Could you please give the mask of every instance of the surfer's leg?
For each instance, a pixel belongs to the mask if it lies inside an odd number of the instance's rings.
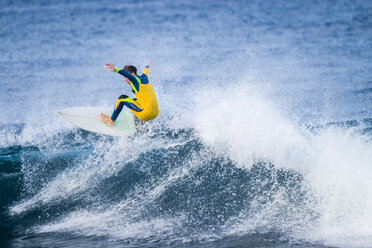
[[[121,95],[118,99],[113,113],[111,117],[112,120],[115,121],[122,110],[124,106],[125,106],[132,110],[137,112],[141,112],[142,110],[137,102],[131,98],[125,95]]]

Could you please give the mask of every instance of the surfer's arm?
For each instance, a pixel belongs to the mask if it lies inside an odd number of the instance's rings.
[[[113,71],[122,75],[129,79],[132,83],[138,83],[135,77],[127,71],[123,69],[116,68],[113,64],[108,64],[110,63],[104,65],[106,66],[105,68],[110,71]]]
[[[149,68],[152,61],[151,59],[146,65],[144,69],[143,68],[143,72],[147,77],[149,73]]]
[[[138,92],[139,88],[139,83],[136,78],[136,77],[131,74],[127,71],[123,69],[115,68],[115,72],[116,72],[122,75],[127,78],[128,78],[131,83],[132,90],[135,92]]]
[[[115,68],[115,72],[119,73],[120,74],[129,79],[132,83],[136,83],[138,84],[136,77],[131,74],[127,71],[123,69]]]
[[[141,72],[147,76],[148,76],[149,72],[149,67],[146,66],[143,70],[143,72]]]

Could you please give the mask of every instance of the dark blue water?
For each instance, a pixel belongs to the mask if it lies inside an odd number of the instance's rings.
[[[372,1],[167,1],[5,1],[0,3],[0,247],[322,247],[372,247],[372,143]],[[118,95],[129,93],[130,89],[121,78],[103,69],[104,63],[110,62],[120,67],[126,64],[135,64],[140,70],[150,58],[154,61],[149,75],[158,97],[160,113],[157,119],[147,124],[148,132],[129,138],[112,138],[79,130],[64,122],[56,113],[60,109],[76,106],[105,106],[112,108]]]

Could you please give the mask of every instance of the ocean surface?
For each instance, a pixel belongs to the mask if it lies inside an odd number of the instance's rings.
[[[292,0],[200,1],[170,0],[150,1],[0,0],[0,247],[307,247],[372,247],[372,0]],[[105,106],[112,109],[120,94],[130,94],[130,89],[121,76],[104,69],[104,63],[110,62],[119,67],[133,63],[140,71],[151,58],[152,62],[149,77],[157,95],[160,111],[158,118],[146,124],[148,131],[132,137],[115,138],[79,130],[65,122],[56,114],[58,110],[75,106]]]

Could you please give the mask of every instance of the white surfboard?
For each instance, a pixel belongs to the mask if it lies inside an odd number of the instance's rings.
[[[85,130],[92,132],[113,136],[130,136],[136,133],[136,126],[134,120],[134,118],[132,114],[123,110],[120,114],[112,127],[108,127],[100,118],[100,113],[103,113],[111,117],[111,111],[109,109],[101,107],[72,107],[74,108],[69,108],[58,111],[58,114],[66,121],[73,125]]]

